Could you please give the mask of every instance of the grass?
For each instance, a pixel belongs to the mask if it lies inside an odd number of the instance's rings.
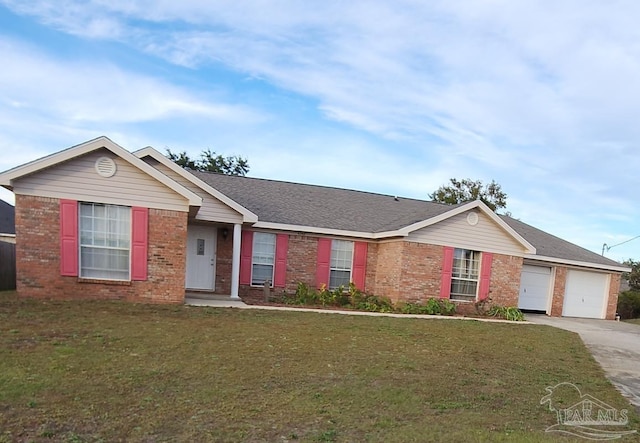
[[[636,318],[634,319],[630,319],[624,320],[624,322],[640,325],[640,318]]]
[[[343,442],[366,441],[402,442],[419,441],[566,441],[543,430],[556,423],[555,414],[539,403],[546,387],[567,381],[616,408],[628,408],[631,422],[627,429],[640,429],[640,420],[609,382],[575,334],[543,326],[487,323],[472,321],[405,319],[288,312],[144,305],[93,301],[64,302],[20,300],[12,293],[0,293],[0,441],[145,441],[266,441]]]

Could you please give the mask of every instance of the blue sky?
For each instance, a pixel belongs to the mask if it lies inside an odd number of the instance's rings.
[[[640,235],[639,181],[640,101],[640,3],[633,1],[398,1],[248,1],[244,2],[84,0],[0,1],[0,171],[104,134],[130,151],[149,146],[197,155],[204,149],[249,157],[250,176],[342,187],[424,199],[451,177],[498,181],[508,195],[508,209],[516,218],[599,253],[603,244],[614,245]],[[612,259],[640,258],[640,238],[611,249],[606,255]],[[0,198],[13,202],[12,194],[2,189]]]

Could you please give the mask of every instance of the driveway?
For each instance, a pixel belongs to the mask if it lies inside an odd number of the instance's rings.
[[[590,319],[558,317],[550,317],[543,315],[527,314],[525,319],[533,323],[552,326],[578,333],[585,344],[605,371],[607,377],[640,412],[640,326],[622,322]]]

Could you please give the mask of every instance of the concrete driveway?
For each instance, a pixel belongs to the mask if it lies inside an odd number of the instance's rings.
[[[607,377],[640,412],[640,326],[621,322],[602,320],[575,318],[561,318],[539,315],[527,314],[525,319],[533,323],[552,326],[578,333],[585,344],[605,371]]]

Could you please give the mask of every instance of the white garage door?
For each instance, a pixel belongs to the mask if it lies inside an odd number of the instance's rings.
[[[551,280],[551,268],[547,267],[534,266],[530,265],[524,265],[522,271],[518,307],[521,309],[543,311],[547,310],[549,291]]]
[[[596,318],[604,318],[604,306],[608,289],[608,284],[609,280],[607,274],[573,270],[569,270],[567,276],[563,309],[563,316],[573,317]]]

